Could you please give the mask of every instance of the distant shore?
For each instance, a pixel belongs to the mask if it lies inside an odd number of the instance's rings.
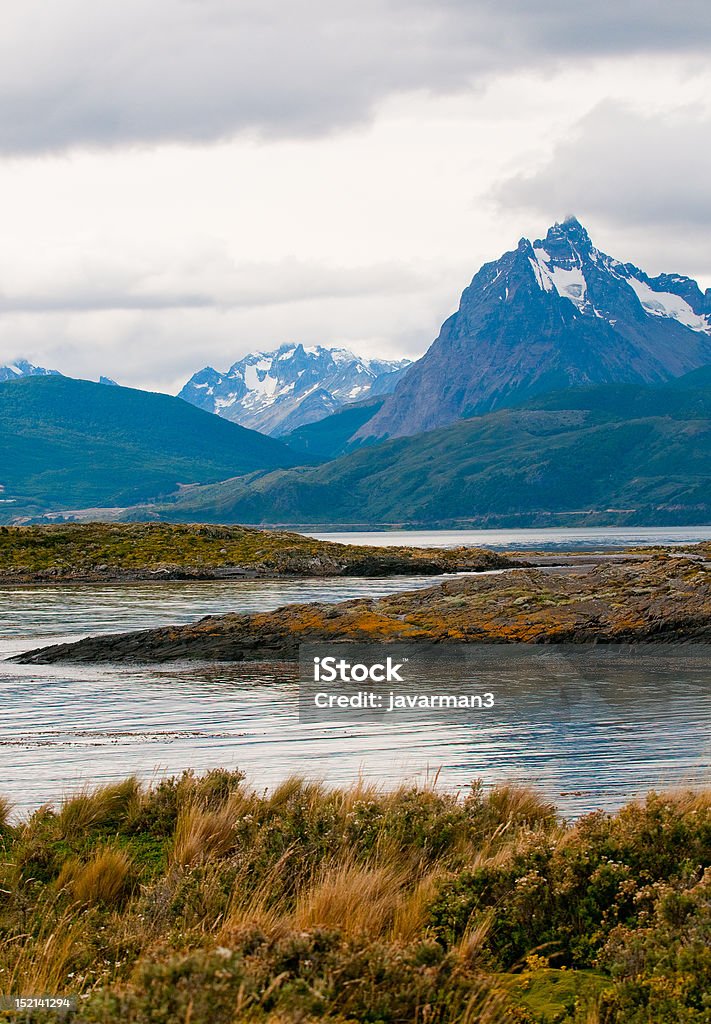
[[[271,579],[301,577],[383,577],[401,575],[436,575],[449,572],[482,571],[526,564],[517,558],[481,548],[434,549],[401,547],[373,547],[333,543],[286,532],[274,532],[239,526],[92,523],[17,527],[0,527],[0,584],[157,582],[187,580]]]

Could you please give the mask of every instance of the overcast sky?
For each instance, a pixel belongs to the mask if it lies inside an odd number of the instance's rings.
[[[246,352],[290,342],[346,346],[364,355],[417,356],[427,348],[479,265],[573,212],[585,223],[598,247],[651,273],[679,271],[711,287],[711,6],[707,0],[596,0],[595,4],[555,0],[162,0],[54,0],[4,0],[0,40],[0,365],[22,357],[79,377],[106,374],[125,384],[171,391],[206,363],[223,370]]]

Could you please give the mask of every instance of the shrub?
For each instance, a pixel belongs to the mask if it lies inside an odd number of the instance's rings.
[[[611,931],[600,957],[600,963],[608,969],[617,984],[603,1004],[608,1019],[633,1024],[666,1024],[671,1021],[681,1024],[706,1024],[711,1018],[711,872],[707,872],[700,883],[686,891],[658,882],[654,909],[639,927],[619,926]]]

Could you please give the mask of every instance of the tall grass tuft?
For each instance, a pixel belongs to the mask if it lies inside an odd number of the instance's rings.
[[[5,938],[1,960],[4,969],[0,981],[0,991],[6,995],[21,993],[34,994],[61,993],[73,990],[72,971],[85,940],[85,923],[72,908],[55,914],[51,905],[47,903],[35,931]]]
[[[172,863],[185,867],[225,856],[234,850],[237,841],[236,830],[237,819],[243,808],[244,801],[240,793],[230,797],[217,809],[207,809],[199,804],[191,803],[181,808],[178,813],[171,856]]]
[[[133,862],[131,857],[124,851],[107,847],[99,847],[88,861],[83,863],[75,858],[66,861],[57,879],[56,886],[59,891],[65,890],[80,905],[100,904],[106,907],[118,907],[129,892]]]
[[[0,830],[4,830],[8,828],[10,824],[10,816],[13,804],[6,798],[0,795]]]
[[[328,865],[319,871],[313,882],[298,897],[291,921],[294,928],[304,930],[315,928],[336,929],[347,935],[367,935],[373,938],[384,935],[391,927],[408,880],[406,870],[393,864],[364,866],[345,860]]]
[[[124,820],[139,798],[140,792],[140,785],[135,777],[130,777],[125,780],[82,791],[65,800],[59,815],[59,824],[64,836],[69,837],[74,833],[109,826],[117,826]]]
[[[511,784],[501,784],[494,787],[488,795],[486,803],[489,824],[494,822],[502,826],[550,827],[557,823],[558,817],[555,806],[530,787]]]

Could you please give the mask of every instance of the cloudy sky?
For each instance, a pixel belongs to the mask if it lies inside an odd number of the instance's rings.
[[[207,0],[98,0],[4,0],[0,46],[0,365],[22,357],[76,376],[108,375],[125,384],[175,391],[194,370],[208,363],[222,369],[248,351],[294,341],[348,346],[363,354],[416,356],[426,349],[479,265],[573,212],[585,223],[598,247],[653,272],[680,271],[711,287],[711,7],[706,0],[596,0],[595,4],[560,0]]]

